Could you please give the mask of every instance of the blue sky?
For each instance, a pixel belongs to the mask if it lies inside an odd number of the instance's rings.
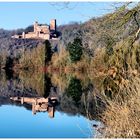
[[[67,5],[63,3],[58,3],[40,2],[42,3],[36,2],[6,2],[0,2],[0,28],[9,29],[25,28],[26,27],[32,24],[33,24],[34,21],[38,21],[40,23],[45,23],[49,24],[50,19],[56,18],[57,20],[57,24],[60,25],[69,23],[73,21],[79,22],[83,22],[86,21],[92,17],[97,17],[110,12],[110,7],[112,3],[108,2],[105,3],[105,2],[93,3],[89,2],[72,2]]]

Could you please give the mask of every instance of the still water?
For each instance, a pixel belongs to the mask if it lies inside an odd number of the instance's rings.
[[[80,138],[78,137],[84,138],[91,137],[91,132],[90,123],[85,117],[79,116],[70,116],[65,113],[59,112],[55,112],[55,116],[53,119],[48,117],[49,116],[45,113],[41,113],[41,112],[34,116],[30,113],[32,112],[27,110],[23,107],[12,106],[8,105],[3,105],[5,106],[0,107],[0,120],[1,118],[0,125],[0,137],[3,138],[11,138],[9,137],[16,138]]]
[[[81,90],[82,86],[80,80],[76,79],[72,80],[66,87],[60,88],[54,81],[52,84],[53,79],[48,77],[42,78],[43,84],[39,80],[37,84],[35,80],[30,77],[26,77],[24,74],[24,78],[18,75],[7,78],[5,74],[2,73],[0,83],[0,121],[0,138],[90,138],[95,136],[95,129],[92,128],[93,124],[98,124],[99,122],[87,117],[86,111],[87,111],[84,101],[85,94],[87,98],[87,90]],[[89,109],[91,116],[94,114],[94,102],[88,94]],[[93,87],[90,84],[89,87]],[[32,80],[32,82],[28,81]]]

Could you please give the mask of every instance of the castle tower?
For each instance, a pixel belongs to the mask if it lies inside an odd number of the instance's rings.
[[[25,38],[25,32],[22,33],[22,38]]]
[[[50,30],[56,31],[56,19],[51,19],[50,24]]]
[[[37,33],[37,29],[38,23],[39,22],[35,21],[34,26],[34,33]]]

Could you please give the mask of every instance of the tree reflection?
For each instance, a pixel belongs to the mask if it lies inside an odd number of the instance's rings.
[[[81,81],[78,79],[74,77],[75,78],[71,78],[67,89],[66,92],[66,93],[68,97],[72,97],[72,99],[76,102],[74,103],[78,103],[80,101],[82,93],[82,88]]]
[[[45,74],[44,83],[44,93],[43,97],[46,98],[49,96],[51,89],[52,86],[51,79],[47,74]]]

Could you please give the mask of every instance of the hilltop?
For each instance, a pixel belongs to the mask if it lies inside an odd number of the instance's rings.
[[[108,14],[102,17],[97,18],[93,18],[88,21],[84,23],[75,23],[64,25],[58,26],[56,30],[60,31],[62,36],[60,41],[58,44],[61,46],[65,47],[68,43],[73,41],[73,39],[77,37],[81,37],[83,41],[83,46],[88,53],[92,55],[94,50],[99,47],[106,47],[107,43],[106,39],[110,38],[116,43],[123,39],[123,40],[128,37],[134,35],[134,34],[138,27],[137,26],[137,22],[139,22],[140,18],[140,14],[138,13],[135,17],[131,15],[130,11],[127,9],[119,9],[119,10],[113,13]],[[0,29],[0,49],[4,49],[8,50],[11,46],[16,46],[17,43],[21,41],[22,42],[18,44],[23,44],[21,45],[27,44],[28,41],[18,40],[11,39],[11,35],[12,36],[16,34],[22,34],[22,32],[32,32],[33,30],[33,26],[31,25],[24,29],[20,29],[9,31],[8,30]],[[33,45],[33,47],[37,45],[36,41],[30,40]],[[24,46],[28,48],[32,48],[31,45]],[[124,16],[128,16],[128,19],[123,19]],[[135,11],[133,10],[139,7],[137,7],[132,10]]]

